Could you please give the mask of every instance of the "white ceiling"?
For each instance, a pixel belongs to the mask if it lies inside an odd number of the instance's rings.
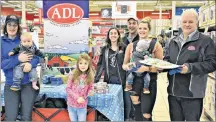
[[[137,11],[141,11],[146,10],[146,11],[151,10],[155,10],[155,11],[159,10],[159,6],[161,5],[162,6],[162,10],[171,10],[172,8],[172,1],[170,0],[161,0],[147,1],[141,0],[143,1],[136,1],[137,3]],[[116,2],[116,0],[105,1],[99,0],[91,0],[90,3],[90,12],[95,11],[101,11],[101,8],[111,8],[112,2]],[[189,6],[193,7],[202,6],[204,2],[204,1],[175,1],[176,2],[176,6],[178,7],[182,6],[180,7],[186,6],[184,7]],[[118,0],[121,1],[123,0]]]
[[[171,10],[172,8],[172,1],[170,0],[159,0],[149,1],[143,0],[141,1],[136,1],[137,3],[137,11],[141,11],[146,10],[146,11],[151,10],[155,10],[155,11],[159,10],[159,6],[161,5],[162,6],[162,10]],[[103,1],[101,0],[90,0],[89,2],[90,8],[90,12],[95,11],[101,11],[101,8],[111,8],[112,2],[116,2],[116,0]],[[10,0],[6,1],[1,1],[1,6],[4,7],[9,7],[19,9],[16,11],[21,11],[22,6],[22,2],[21,1],[17,1]],[[25,2],[26,4],[26,11],[30,13],[34,13],[33,12],[37,13],[38,7],[38,2],[43,2],[41,1],[34,0],[30,0]],[[206,1],[182,1],[178,0],[180,1],[176,1],[176,5],[177,7],[181,6],[201,6]],[[121,1],[123,0],[118,0]]]

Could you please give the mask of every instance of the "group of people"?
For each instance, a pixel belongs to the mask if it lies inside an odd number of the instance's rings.
[[[78,59],[76,69],[69,74],[68,82],[66,90],[67,94],[67,98],[68,110],[71,121],[86,121],[87,105],[88,101],[87,97],[93,94],[93,82],[99,82],[104,71],[104,82],[111,84],[117,84],[122,85],[124,102],[124,115],[125,121],[135,120],[136,121],[152,121],[152,112],[155,103],[157,91],[157,74],[160,72],[170,72],[173,70],[165,70],[150,66],[140,64],[139,61],[151,57],[167,61],[181,66],[178,71],[173,74],[167,73],[169,84],[167,89],[168,93],[169,110],[171,121],[199,121],[202,112],[203,104],[203,99],[205,96],[205,92],[207,80],[207,74],[216,70],[216,48],[213,40],[209,37],[197,31],[198,23],[198,15],[196,11],[192,9],[184,11],[181,17],[181,23],[182,33],[178,36],[172,38],[169,42],[165,55],[163,55],[163,49],[160,43],[154,38],[149,37],[151,29],[151,18],[145,18],[141,21],[135,18],[130,18],[127,20],[129,32],[125,34],[125,38],[121,39],[119,30],[114,27],[109,29],[106,40],[106,46],[101,48],[99,60],[96,71],[93,70],[91,58],[86,54],[81,54]],[[21,106],[21,119],[24,121],[30,121],[33,104],[38,92],[35,87],[34,80],[28,80],[32,77],[29,72],[39,64],[39,57],[32,54],[22,52],[18,54],[8,54],[22,42],[20,38],[21,34],[21,28],[17,17],[9,15],[6,19],[4,30],[4,35],[1,39],[2,46],[1,65],[6,77],[6,82],[4,90],[5,104],[5,109],[6,115],[5,120],[10,121],[15,121]],[[13,90],[14,80],[14,70],[18,65],[22,67],[22,71],[25,72],[19,84],[20,88],[17,90]],[[15,88],[17,88],[17,84],[15,84]]]

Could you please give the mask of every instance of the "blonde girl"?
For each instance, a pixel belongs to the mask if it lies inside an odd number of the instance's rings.
[[[71,121],[86,121],[87,107],[88,100],[87,96],[91,94],[92,94],[94,77],[94,73],[92,67],[92,62],[90,57],[86,54],[81,54],[78,59],[77,62],[76,69],[74,69],[72,73],[69,74],[68,83],[66,88],[67,96],[67,100],[69,116]]]

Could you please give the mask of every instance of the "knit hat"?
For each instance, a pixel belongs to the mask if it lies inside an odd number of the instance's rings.
[[[150,42],[152,41],[146,40],[139,40],[136,47],[136,51],[140,52],[147,51],[150,45]]]

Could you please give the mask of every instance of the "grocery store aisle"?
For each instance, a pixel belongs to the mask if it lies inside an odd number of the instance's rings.
[[[167,78],[166,73],[160,73],[158,76],[158,83],[157,81],[158,88],[156,101],[153,112],[153,121],[170,121],[169,113],[169,109],[167,95],[168,97],[167,90],[168,81]],[[200,120],[203,121],[209,121],[203,114]]]

